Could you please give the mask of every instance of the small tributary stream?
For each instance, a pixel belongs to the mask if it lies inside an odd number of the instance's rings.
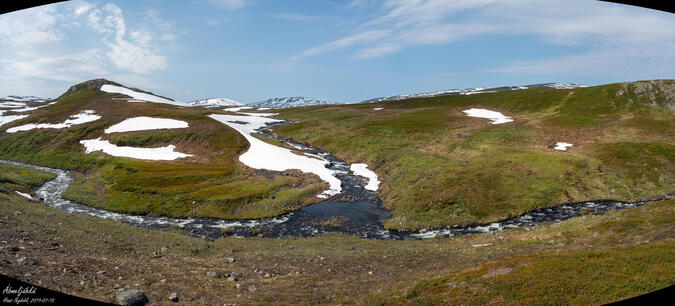
[[[518,217],[485,225],[460,228],[451,228],[435,230],[424,230],[420,232],[392,231],[385,229],[381,224],[392,215],[382,207],[382,203],[377,194],[363,188],[367,183],[364,178],[354,175],[349,169],[349,165],[328,153],[261,130],[260,135],[279,140],[307,153],[318,155],[328,161],[327,168],[333,171],[335,176],[341,181],[342,187],[341,193],[326,200],[274,218],[243,220],[227,220],[211,218],[176,218],[156,216],[134,215],[109,211],[73,202],[62,197],[63,192],[75,181],[68,171],[0,159],[0,163],[11,164],[53,173],[56,177],[38,188],[35,193],[38,199],[53,207],[75,214],[115,220],[134,226],[159,230],[178,229],[192,236],[216,238],[233,235],[243,236],[260,235],[267,237],[297,236],[302,237],[313,236],[329,232],[342,232],[365,238],[386,239],[429,238],[439,236],[451,237],[457,235],[480,233],[517,227],[532,226],[542,222],[561,221],[580,215],[580,210],[592,214],[601,214],[609,210],[629,208],[644,205],[649,201],[631,203],[607,200],[576,203],[534,210]]]

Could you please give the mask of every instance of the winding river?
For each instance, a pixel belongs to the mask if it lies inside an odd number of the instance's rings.
[[[342,184],[341,193],[326,200],[274,218],[243,220],[227,220],[211,218],[177,218],[124,214],[79,204],[63,198],[62,194],[75,181],[68,171],[5,160],[0,160],[1,163],[27,167],[55,174],[55,178],[47,182],[35,191],[37,198],[49,205],[73,214],[84,215],[114,220],[134,226],[158,230],[178,229],[187,234],[199,237],[217,238],[231,235],[240,236],[261,235],[265,237],[279,237],[292,236],[307,237],[329,232],[343,232],[365,238],[383,239],[428,238],[439,236],[449,237],[466,234],[483,233],[517,227],[532,226],[544,222],[561,221],[578,216],[583,209],[583,213],[600,214],[610,210],[638,207],[651,201],[631,202],[622,202],[609,200],[582,202],[534,210],[520,216],[502,221],[484,225],[460,228],[450,228],[415,232],[386,230],[381,223],[392,216],[390,212],[382,208],[382,202],[376,194],[364,188],[367,183],[363,178],[352,174],[347,163],[325,152],[264,131],[259,129],[259,134],[282,141],[307,153],[318,155],[330,162],[325,166],[333,171]]]

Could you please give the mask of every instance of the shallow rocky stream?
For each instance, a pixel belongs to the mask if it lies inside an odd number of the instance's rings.
[[[259,130],[261,135],[279,140],[307,153],[318,155],[330,162],[325,166],[333,171],[342,184],[341,193],[326,200],[274,218],[246,220],[227,220],[211,218],[177,218],[135,215],[113,212],[81,204],[62,198],[62,194],[74,180],[69,171],[4,160],[0,160],[3,163],[27,167],[56,174],[56,178],[47,182],[35,191],[37,198],[50,206],[75,214],[85,215],[114,220],[135,226],[153,229],[179,229],[187,234],[199,237],[217,238],[231,235],[244,236],[260,235],[267,237],[297,236],[302,237],[313,236],[328,232],[343,232],[364,238],[385,239],[428,238],[439,236],[450,237],[458,235],[481,233],[517,227],[532,226],[542,222],[561,221],[580,215],[580,211],[585,214],[601,214],[609,210],[629,208],[644,205],[650,201],[635,202],[631,203],[608,200],[576,203],[534,210],[515,218],[480,226],[431,230],[423,230],[419,232],[391,231],[384,228],[381,223],[391,216],[390,212],[382,208],[382,203],[377,194],[363,188],[367,183],[365,179],[352,174],[347,163],[334,157],[329,153]]]

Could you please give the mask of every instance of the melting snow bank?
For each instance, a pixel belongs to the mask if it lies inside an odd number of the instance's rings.
[[[33,197],[29,194],[18,191],[14,191],[18,194],[24,197],[29,199],[33,199]]]
[[[365,187],[365,189],[373,191],[377,191],[379,187],[380,182],[378,178],[377,174],[367,168],[367,164],[363,163],[355,163],[350,166],[350,170],[356,175],[364,177],[368,179],[368,183]]]
[[[132,98],[127,102],[151,102],[169,104],[173,105],[186,106],[186,104],[178,101],[175,101],[149,94],[145,93],[138,92],[127,88],[108,84],[105,84],[101,86],[100,90],[105,92],[112,93],[117,93],[121,94],[126,95]]]
[[[243,154],[239,156],[239,160],[246,165],[255,169],[263,169],[275,171],[282,171],[296,169],[306,173],[312,173],[318,175],[321,179],[329,184],[329,189],[322,193],[320,197],[332,196],[338,194],[342,190],[340,180],[334,176],[334,172],[326,168],[327,160],[307,157],[292,153],[291,150],[273,145],[262,141],[252,136],[258,129],[264,127],[270,123],[284,122],[281,120],[258,116],[219,115],[214,114],[208,116],[231,127],[244,136],[250,144],[249,149]]]
[[[223,109],[224,111],[237,112],[243,109],[253,109],[253,107],[244,106],[242,107],[232,107]]]
[[[500,124],[514,121],[511,117],[506,116],[499,112],[483,109],[471,108],[471,109],[463,111],[467,116],[472,117],[485,118],[491,120],[491,124]]]
[[[182,128],[187,128],[189,127],[187,122],[178,120],[161,118],[143,117],[137,117],[125,119],[125,120],[108,128],[104,132],[107,134],[118,132],[123,132],[147,130],[165,129]]]
[[[119,146],[112,144],[109,141],[98,139],[82,140],[79,142],[84,145],[86,149],[86,153],[89,153],[100,150],[109,155],[120,157],[127,157],[148,160],[174,160],[180,158],[188,157],[193,155],[173,151],[176,146],[170,145],[157,148],[147,148],[135,147]]]
[[[3,116],[4,111],[2,110],[0,110],[0,127],[3,125],[16,120],[22,119],[28,117],[28,115],[5,115]]]
[[[568,147],[572,147],[574,145],[569,143],[563,142],[557,142],[554,148],[555,150],[566,151]]]
[[[96,113],[92,110],[84,110],[83,112],[75,115],[71,116],[71,119],[68,119],[61,123],[53,124],[49,123],[33,124],[27,124],[7,129],[7,133],[14,133],[20,131],[25,131],[35,129],[44,129],[48,128],[55,129],[60,129],[69,127],[73,125],[81,124],[90,122],[95,121],[102,117],[94,114]]]
[[[21,108],[26,106],[26,104],[21,102],[0,102],[0,108]]]

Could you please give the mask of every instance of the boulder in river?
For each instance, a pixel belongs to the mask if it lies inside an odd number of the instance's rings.
[[[135,289],[130,289],[122,292],[118,294],[116,298],[119,305],[132,306],[142,306],[150,302],[149,300],[143,291]]]

